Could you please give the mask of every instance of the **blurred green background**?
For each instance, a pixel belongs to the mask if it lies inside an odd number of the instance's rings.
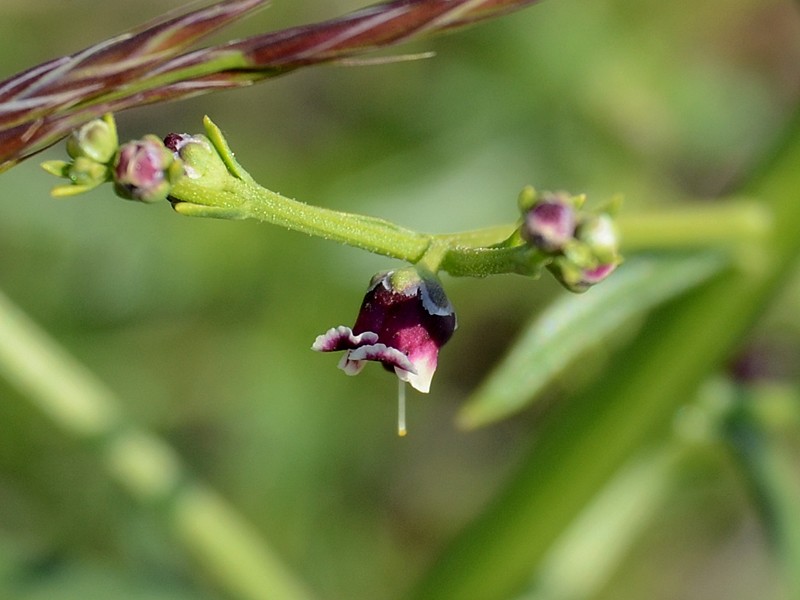
[[[490,498],[532,443],[547,410],[543,407],[474,433],[456,429],[453,416],[530,318],[562,292],[554,281],[505,276],[482,280],[443,279],[461,328],[442,354],[430,396],[409,396],[409,437],[396,438],[394,379],[374,365],[352,380],[335,368],[338,358],[309,351],[315,336],[333,325],[352,324],[369,277],[393,262],[258,223],[179,218],[166,205],[146,206],[119,200],[107,188],[67,201],[48,197],[53,180],[38,169],[39,160],[64,157],[61,145],[3,174],[0,208],[0,288],[121,397],[127,414],[172,445],[193,474],[217,489],[324,599],[398,598]],[[408,45],[403,51],[436,50],[436,59],[379,66],[312,68],[247,89],[117,115],[122,140],[150,133],[199,132],[204,113],[220,125],[244,166],[265,186],[302,201],[386,218],[415,229],[446,232],[514,221],[516,195],[523,185],[585,193],[598,200],[622,192],[630,209],[712,198],[733,190],[777,139],[800,98],[800,15],[789,0],[549,0],[522,12],[454,34]],[[12,599],[219,599],[227,597],[173,538],[158,507],[139,505],[106,474],[92,448],[64,433],[5,381],[0,381],[0,597]],[[709,457],[686,468],[684,483],[650,522],[598,597],[606,599],[753,599],[775,594],[774,567],[753,508],[722,457]],[[183,4],[177,0],[104,3],[93,0],[3,0],[0,34],[2,78],[52,57],[70,53]],[[760,375],[794,385],[800,375],[800,278],[766,313],[752,344],[763,350]],[[215,39],[221,40],[340,15],[364,4],[351,0],[276,0],[273,6]],[[593,369],[611,368],[606,347],[597,348],[585,376],[558,380],[547,393],[545,407],[590,381]]]

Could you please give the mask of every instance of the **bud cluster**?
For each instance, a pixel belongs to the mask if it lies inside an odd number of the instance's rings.
[[[592,211],[585,209],[585,196],[572,196],[563,192],[546,192],[539,194],[531,188],[525,188],[519,202],[523,213],[520,235],[526,242],[551,258],[547,267],[566,288],[574,292],[582,292],[606,278],[621,262],[617,232],[610,214],[603,210]]]
[[[51,174],[68,179],[70,183],[53,189],[53,194],[57,196],[70,196],[88,191],[102,184],[112,180],[112,173],[118,147],[118,140],[115,122],[111,115],[107,115],[101,119],[92,120],[73,132],[67,139],[66,146],[70,161],[53,160],[45,162],[42,167]]]
[[[69,180],[68,184],[56,187],[52,193],[56,196],[72,196],[88,191],[106,182],[112,182],[117,195],[123,198],[145,202],[153,202],[166,199],[174,184],[185,174],[181,159],[157,137],[152,135],[120,145],[113,116],[109,114],[100,119],[94,119],[73,132],[67,139],[66,146],[70,161],[47,161],[41,166],[50,173]]]

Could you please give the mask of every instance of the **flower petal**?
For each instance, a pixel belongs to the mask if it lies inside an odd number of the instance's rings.
[[[371,345],[364,345],[349,351],[346,355],[349,361],[363,361],[367,360],[380,362],[388,367],[393,367],[414,374],[416,373],[416,368],[405,354],[395,348],[387,346],[384,344],[373,344]]]
[[[438,352],[435,348],[433,351],[423,351],[409,356],[409,360],[413,364],[415,371],[404,377],[397,376],[406,381],[415,389],[423,393],[429,393],[432,378],[436,370],[438,361]]]
[[[351,360],[350,355],[350,351],[347,351],[342,357],[338,365],[338,367],[350,376],[355,376],[361,372],[366,364],[366,360]]]
[[[374,344],[378,339],[378,334],[369,331],[365,331],[359,335],[354,335],[351,329],[345,326],[338,326],[330,329],[324,334],[318,336],[312,346],[312,350],[320,352],[329,352],[354,349],[363,345]]]
[[[423,307],[429,315],[444,317],[453,317],[453,329],[456,329],[455,317],[455,313],[452,305],[448,299],[441,284],[434,278],[428,278],[422,280],[420,285],[421,299]]]

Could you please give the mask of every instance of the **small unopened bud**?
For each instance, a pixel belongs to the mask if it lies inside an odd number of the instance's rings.
[[[169,133],[163,140],[165,146],[175,153],[179,152],[182,147],[188,142],[193,140],[194,136],[187,134]]]
[[[73,132],[67,139],[66,146],[67,152],[72,159],[86,158],[98,163],[107,164],[111,162],[118,148],[118,139],[115,125],[112,117],[109,115],[101,119],[94,119]]]
[[[218,153],[205,135],[195,135],[171,133],[164,138],[164,145],[174,152],[174,156],[182,161],[184,171],[187,177],[196,180],[203,178],[210,185],[217,176],[222,177],[222,182],[228,175],[228,170]]]
[[[553,262],[547,265],[548,269],[559,282],[568,290],[575,293],[581,293],[586,291],[593,285],[599,281],[599,279],[586,275],[591,269],[582,268],[578,265],[565,257],[557,257]]]
[[[602,281],[610,275],[615,270],[619,263],[613,262],[615,263],[604,263],[592,268],[583,270],[581,284],[589,287]]]
[[[77,157],[68,166],[65,173],[67,177],[73,185],[89,188],[95,187],[109,180],[109,168],[105,165],[95,161],[86,157]]]
[[[588,216],[581,222],[576,231],[576,238],[587,246],[598,261],[602,263],[612,263],[619,260],[619,244],[618,235],[612,219],[608,214],[601,214]]]
[[[570,291],[578,293],[585,292],[591,287],[607,278],[618,266],[619,260],[607,263],[582,264],[572,260],[567,256],[560,256],[547,265],[548,269],[560,283]]]
[[[546,194],[533,204],[527,211],[520,231],[522,238],[546,253],[556,253],[562,251],[568,242],[572,240],[575,234],[576,222],[575,208],[569,197],[564,194]]]
[[[116,193],[124,198],[148,202],[153,202],[166,199],[172,187],[183,174],[183,166],[158,137],[146,135],[143,139],[127,143],[120,147],[113,173]]]

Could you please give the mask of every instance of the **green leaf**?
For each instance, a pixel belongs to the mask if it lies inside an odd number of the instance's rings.
[[[474,429],[502,419],[531,405],[540,391],[576,358],[630,319],[640,316],[655,306],[703,282],[722,269],[726,262],[721,255],[708,253],[682,257],[642,257],[629,260],[605,282],[583,295],[566,295],[534,319],[526,328],[505,358],[463,407],[458,416],[458,424],[467,429]]]
[[[691,455],[691,445],[672,442],[634,458],[620,470],[564,532],[537,570],[530,586],[517,600],[571,600],[595,598],[624,563],[628,554],[676,490],[680,469]]]

